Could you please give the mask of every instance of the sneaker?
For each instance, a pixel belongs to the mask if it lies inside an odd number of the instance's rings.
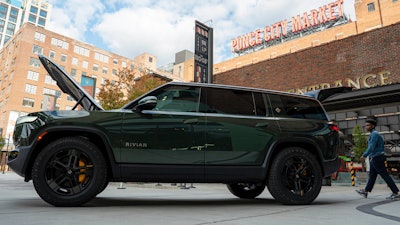
[[[356,192],[362,196],[362,197],[367,198],[368,194],[364,189],[359,189],[354,191],[356,191]]]
[[[393,193],[388,197],[385,199],[395,200],[399,200],[400,199],[400,195],[398,193],[396,194],[397,193]]]

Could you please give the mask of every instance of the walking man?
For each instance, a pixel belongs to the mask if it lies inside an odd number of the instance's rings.
[[[367,119],[365,125],[366,130],[371,133],[370,134],[368,142],[368,146],[366,150],[359,159],[364,161],[366,157],[369,156],[370,163],[370,167],[369,178],[365,187],[365,189],[356,190],[356,192],[365,198],[367,198],[369,192],[371,192],[374,186],[378,173],[382,177],[393,193],[385,199],[392,199],[390,200],[400,199],[399,190],[393,180],[389,175],[386,169],[385,164],[386,157],[384,154],[384,142],[382,137],[379,132],[375,130],[376,124],[377,124],[375,119]]]

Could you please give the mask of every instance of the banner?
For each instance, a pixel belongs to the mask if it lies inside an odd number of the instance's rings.
[[[44,94],[43,97],[42,110],[45,111],[50,111],[55,110],[56,104],[56,96],[52,95]]]
[[[213,61],[212,57],[213,53],[213,29],[195,20],[195,43],[194,68],[195,66],[194,73],[194,82],[208,83],[212,83],[212,69]]]
[[[95,93],[95,87],[96,79],[94,78],[89,77],[85,76],[82,76],[81,81],[81,85],[84,90],[93,97]]]

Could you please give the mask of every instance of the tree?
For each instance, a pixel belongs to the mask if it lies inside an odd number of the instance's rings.
[[[127,68],[123,68],[125,69],[120,70],[117,75],[118,79],[116,80],[106,80],[102,85],[99,92],[98,97],[103,108],[107,110],[112,109],[120,108],[128,101],[125,93],[129,93],[133,88],[135,76],[135,72]]]
[[[157,87],[165,83],[166,83],[166,81],[152,75],[146,75],[139,78],[135,83],[134,88],[128,93],[128,97],[129,101],[133,100],[140,96]]]
[[[120,108],[128,102],[133,100],[143,94],[154,88],[159,86],[165,83],[166,81],[151,75],[142,74],[142,76],[138,76],[134,71],[127,68],[120,70],[117,75],[118,80],[107,80],[102,85],[99,92],[98,97],[103,108],[107,110]],[[139,79],[135,78],[139,77]]]
[[[2,150],[4,146],[6,143],[5,144],[5,139],[4,138],[0,136],[0,150]]]
[[[368,143],[366,135],[363,131],[362,128],[358,125],[356,125],[353,129],[353,135],[354,148],[353,146],[355,161],[358,161],[363,152],[367,149]]]

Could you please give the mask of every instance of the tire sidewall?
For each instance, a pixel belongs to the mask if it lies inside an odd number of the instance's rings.
[[[97,195],[105,185],[107,173],[106,164],[104,157],[99,149],[94,144],[83,138],[71,137],[58,139],[46,146],[38,155],[34,162],[32,173],[32,180],[37,193],[46,202],[55,206],[79,206],[89,201]],[[72,149],[73,148],[87,155],[93,163],[93,174],[91,180],[85,189],[74,195],[62,195],[57,193],[50,188],[46,181],[45,174],[46,168],[49,162],[54,156],[56,154],[64,150]]]
[[[321,168],[316,158],[308,151],[302,148],[298,147],[290,147],[282,150],[273,160],[270,168],[269,175],[267,182],[267,186],[272,196],[278,201],[284,204],[295,205],[300,205],[311,204],[316,198],[319,194],[322,186],[322,173]],[[314,179],[312,188],[306,193],[302,196],[294,194],[286,187],[284,179],[282,173],[284,166],[285,162],[294,157],[300,157],[306,160],[312,168],[314,175]]]
[[[227,184],[228,190],[234,195],[240,198],[248,199],[252,199],[255,198],[260,195],[264,191],[265,187],[265,185],[260,183],[261,184],[249,184],[251,185],[255,185],[254,188],[255,189],[247,190],[243,189],[241,185],[236,183],[232,184]]]

